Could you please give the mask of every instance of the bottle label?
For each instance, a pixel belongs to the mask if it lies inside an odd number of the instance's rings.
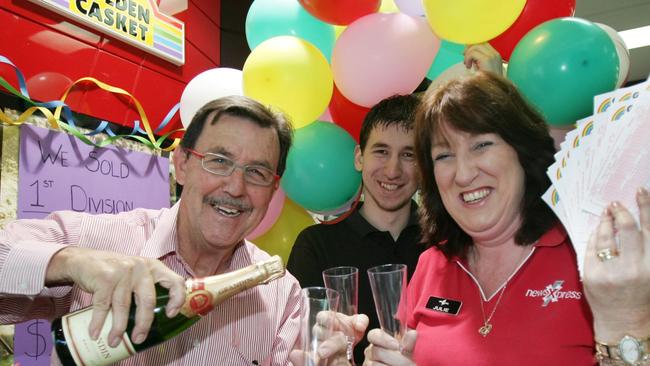
[[[213,303],[213,294],[207,290],[201,289],[200,290],[196,290],[186,295],[186,300],[180,312],[187,317],[190,318],[196,315],[200,315],[203,316],[207,314],[214,308]]]
[[[62,319],[62,327],[69,350],[77,365],[92,366],[99,366],[108,365],[130,357],[136,353],[128,335],[124,333],[120,342],[117,347],[113,348],[108,345],[108,335],[112,326],[112,312],[109,311],[106,320],[98,338],[96,341],[91,339],[88,331],[92,316],[92,307],[63,316]]]

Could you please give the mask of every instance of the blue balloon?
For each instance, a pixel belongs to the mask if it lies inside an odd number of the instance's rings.
[[[288,153],[286,169],[281,180],[281,186],[287,196],[304,208],[311,211],[320,212],[330,211],[340,207],[351,200],[358,191],[361,181],[361,173],[354,168],[354,149],[357,143],[344,129],[332,123],[317,121],[295,131],[294,145]]]
[[[298,37],[313,44],[321,51],[328,61],[331,61],[331,56],[335,41],[335,31],[332,25],[323,22],[314,17],[303,8],[297,0],[255,0],[249,9],[246,20],[245,27],[246,36],[249,47],[252,50],[266,40],[277,36],[288,35]]]
[[[508,68],[508,77],[522,93],[544,116],[550,125],[567,125],[593,113],[593,96],[615,89],[618,77],[619,61],[615,45],[606,32],[594,23],[578,18],[568,17],[547,21],[530,30],[518,43],[512,53]]]
[[[435,80],[439,75],[453,65],[463,62],[464,58],[463,51],[464,53],[465,45],[452,42],[445,40],[441,40],[440,48],[434,59],[434,60],[428,72],[426,77],[431,80]]]

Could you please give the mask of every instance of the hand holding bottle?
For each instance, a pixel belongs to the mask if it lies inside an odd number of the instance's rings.
[[[75,283],[85,291],[93,294],[93,310],[89,330],[92,339],[96,340],[109,311],[112,310],[112,326],[107,341],[112,346],[118,344],[127,327],[132,296],[136,302],[135,326],[130,336],[134,343],[138,344],[144,341],[153,321],[156,298],[155,283],[169,290],[169,300],[166,307],[167,316],[171,317],[177,314],[185,299],[185,280],[156,259],[128,256],[112,252],[73,247],[68,247],[58,252],[51,260],[46,273],[46,286]]]

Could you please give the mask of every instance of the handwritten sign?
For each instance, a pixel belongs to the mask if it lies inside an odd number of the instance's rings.
[[[67,210],[97,214],[112,214],[131,210],[135,208],[148,208],[157,209],[170,206],[169,181],[169,159],[115,147],[95,148],[80,141],[75,137],[64,133],[28,125],[22,125],[20,135],[18,198],[18,218],[43,218],[52,211]],[[34,366],[49,365],[52,348],[49,322],[39,319],[15,325],[15,361],[24,366]]]

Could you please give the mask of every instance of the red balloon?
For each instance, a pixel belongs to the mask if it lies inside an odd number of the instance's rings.
[[[327,23],[339,25],[347,25],[359,18],[366,15],[377,12],[381,4],[381,0],[299,0],[300,4],[313,16]]]
[[[334,84],[333,94],[329,106],[329,110],[332,118],[335,123],[344,129],[358,142],[362,123],[366,115],[370,109],[353,103],[343,96]]]
[[[546,21],[556,18],[573,16],[575,12],[576,0],[527,0],[525,6],[517,20],[504,32],[489,42],[501,55],[504,60],[509,60],[512,52],[516,45],[526,33],[536,26]]]

